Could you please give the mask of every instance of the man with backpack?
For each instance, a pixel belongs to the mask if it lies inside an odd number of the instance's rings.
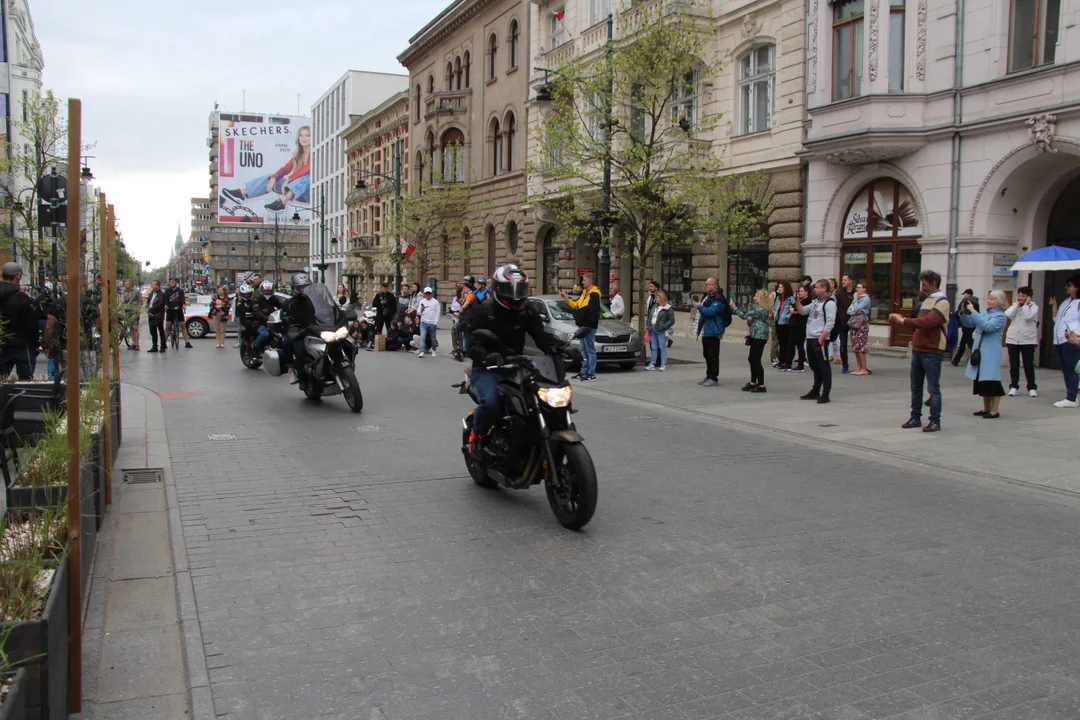
[[[815,298],[809,306],[803,305],[797,294],[795,300],[795,312],[807,316],[806,339],[808,360],[814,375],[814,382],[811,391],[800,397],[805,400],[816,400],[818,404],[826,404],[830,402],[832,371],[827,356],[827,347],[834,337],[837,320],[837,304],[835,299],[829,292],[829,280],[818,280],[813,287]]]
[[[706,365],[706,378],[697,384],[706,387],[718,387],[719,358],[720,344],[727,326],[731,325],[732,315],[730,304],[724,296],[716,278],[711,277],[706,280],[705,289],[706,295],[701,301],[693,300],[693,307],[698,312],[699,321],[696,330],[701,337],[702,350]]]

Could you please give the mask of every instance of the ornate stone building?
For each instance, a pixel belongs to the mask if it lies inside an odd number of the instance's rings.
[[[872,296],[872,339],[880,344],[907,345],[910,335],[886,322],[889,312],[909,312],[919,291],[918,272],[932,268],[946,278],[951,291],[971,288],[982,297],[993,288],[1011,295],[1019,285],[1034,285],[1036,302],[1047,312],[1049,294],[1062,298],[1063,273],[1012,274],[1008,267],[1019,253],[1050,244],[1080,247],[1080,70],[1075,19],[1079,0],[988,0],[981,2],[910,0],[808,0],[809,28],[807,91],[809,118],[806,152],[809,164],[805,268],[816,277],[850,273],[867,282]],[[1047,336],[1053,325],[1043,314],[1043,363],[1054,364]]]
[[[520,0],[456,0],[410,40],[410,45],[398,58],[410,73],[409,118],[411,193],[434,177],[446,182],[471,181],[473,190],[470,205],[457,227],[450,230],[434,267],[424,277],[435,277],[439,298],[449,301],[456,283],[466,273],[487,277],[501,263],[516,262],[531,274],[537,270],[532,216],[523,208],[526,182],[526,107],[529,59],[529,4]]]

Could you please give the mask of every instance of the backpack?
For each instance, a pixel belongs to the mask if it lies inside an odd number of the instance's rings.
[[[839,316],[838,305],[834,296],[830,296],[823,302],[823,318],[825,311],[825,306],[831,301],[834,305],[836,314],[834,322],[834,326],[830,333],[829,342],[835,342],[839,339],[841,328],[841,320]]]
[[[723,308],[721,312],[721,319],[725,328],[731,325],[733,321],[733,314],[730,302],[721,292],[720,294],[720,301],[723,302]]]
[[[958,317],[956,313],[951,313],[947,324],[946,337],[946,353],[953,353],[958,344],[960,334]]]

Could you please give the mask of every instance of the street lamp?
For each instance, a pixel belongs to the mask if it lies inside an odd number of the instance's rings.
[[[320,271],[321,277],[321,281],[325,283],[325,272],[328,266],[325,260],[326,249],[325,202],[325,189],[320,189],[320,209],[309,208],[310,212],[314,213],[319,216],[320,234],[320,261],[316,266]],[[295,211],[291,219],[294,225],[299,226],[301,218],[298,212]],[[338,241],[336,237],[331,237],[331,246],[336,245]]]
[[[365,190],[367,186],[363,176],[379,177],[391,183],[395,191],[395,216],[398,220],[397,226],[400,233],[400,201],[402,194],[401,187],[402,183],[401,172],[401,152],[400,143],[395,142],[395,168],[393,177],[373,171],[361,171],[356,184],[356,190]],[[402,290],[401,253],[401,238],[397,238],[397,243],[395,281],[395,294],[400,297]]]

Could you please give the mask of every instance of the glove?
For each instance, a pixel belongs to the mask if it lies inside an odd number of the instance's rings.
[[[482,363],[486,366],[502,365],[504,361],[503,357],[498,353],[490,353],[485,356]]]

